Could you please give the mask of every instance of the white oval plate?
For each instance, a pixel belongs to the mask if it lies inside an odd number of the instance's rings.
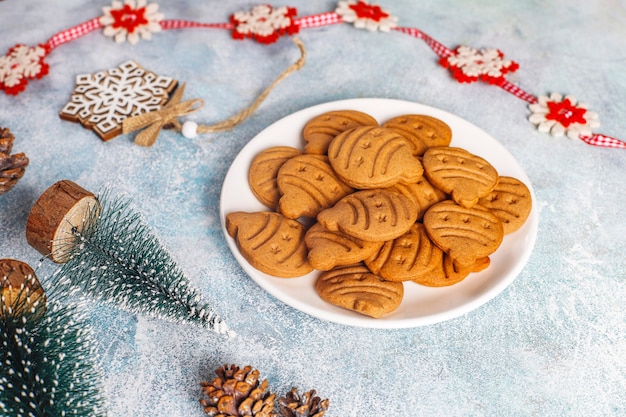
[[[236,260],[250,277],[263,289],[278,299],[294,308],[320,319],[347,325],[374,328],[408,328],[431,324],[457,317],[479,307],[503,291],[519,274],[529,258],[536,240],[538,225],[538,215],[534,206],[527,221],[518,231],[505,237],[503,243],[491,257],[491,265],[481,273],[473,273],[460,283],[448,287],[436,288],[421,286],[411,282],[405,283],[405,295],[398,309],[379,320],[331,305],[320,299],[314,289],[315,280],[320,272],[315,271],[303,277],[286,279],[270,276],[255,269],[241,256],[236,243],[228,234],[225,227],[225,217],[231,211],[267,211],[268,208],[259,203],[250,190],[247,177],[250,164],[255,155],[261,151],[272,146],[284,145],[303,149],[304,143],[301,133],[305,123],[313,117],[327,111],[348,109],[363,111],[373,116],[381,123],[392,117],[409,113],[430,115],[445,121],[453,130],[452,146],[461,147],[486,159],[503,175],[515,177],[524,182],[529,188],[534,201],[534,193],[528,177],[514,158],[498,141],[476,126],[456,116],[438,109],[412,102],[389,99],[367,98],[343,100],[317,105],[294,113],[274,123],[255,136],[241,151],[234,161],[225,178],[221,194],[220,211],[223,233]]]

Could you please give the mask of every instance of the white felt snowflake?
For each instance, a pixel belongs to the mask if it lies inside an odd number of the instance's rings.
[[[113,0],[112,6],[102,8],[104,15],[100,17],[100,22],[104,28],[103,32],[105,36],[113,37],[116,42],[121,43],[127,41],[132,44],[136,44],[140,37],[146,40],[150,40],[153,32],[157,32],[161,30],[160,21],[164,19],[164,15],[158,12],[158,4],[154,3],[147,4],[147,0],[126,0],[123,5],[121,1]]]
[[[104,141],[109,140],[121,133],[123,120],[130,117],[160,109],[167,101],[170,93],[177,85],[177,81],[169,77],[160,76],[142,68],[133,61],[128,61],[113,69],[92,74],[84,74],[76,76],[76,87],[69,102],[65,105],[60,114],[62,119],[82,123],[85,127],[93,129]]]
[[[31,47],[24,45],[16,45],[8,51],[5,56],[0,57],[0,90],[4,89],[6,93],[15,95],[24,89],[29,79],[41,78],[48,73],[48,65],[43,61],[46,55],[45,49],[41,46]]]
[[[356,28],[374,31],[378,30],[387,32],[396,27],[398,18],[390,14],[388,10],[384,10],[379,6],[374,4],[370,5],[366,0],[348,0],[346,1],[340,1],[335,12],[340,15],[344,22],[353,23]]]
[[[250,12],[245,12],[241,11],[234,13],[231,17],[231,22],[235,24],[232,34],[233,39],[253,38],[262,43],[268,44],[276,41],[278,37],[287,34],[292,35],[299,32],[299,27],[295,22],[293,18],[297,13],[296,8],[286,7],[273,8],[268,5],[259,5],[252,8]]]
[[[454,78],[461,82],[473,82],[480,79],[493,84],[503,81],[505,74],[516,71],[520,66],[513,61],[504,59],[504,54],[497,49],[491,48],[479,50],[466,46],[460,46],[455,49],[453,55],[440,59],[440,64],[445,67],[450,69]]]
[[[536,125],[539,131],[546,133],[548,132],[557,137],[565,135],[572,139],[592,135],[592,129],[600,126],[599,117],[597,113],[588,111],[586,103],[577,102],[576,98],[570,95],[563,97],[561,94],[553,93],[549,96],[539,96],[537,103],[530,104],[529,107],[532,113],[528,120]]]

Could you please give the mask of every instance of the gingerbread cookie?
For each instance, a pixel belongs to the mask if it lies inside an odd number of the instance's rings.
[[[498,174],[495,168],[488,162],[482,158],[462,148],[448,147],[431,147],[423,155],[424,174],[432,184],[450,195],[454,201],[465,207],[470,207],[478,202],[480,198],[485,196],[493,190],[498,180]]]
[[[380,248],[383,242],[373,242],[361,240],[338,231],[331,232],[319,223],[316,223],[306,231],[305,242],[309,251],[308,256],[309,262],[315,269],[322,270],[329,270],[337,266],[354,264],[362,261],[370,256]]]
[[[489,257],[477,258],[473,264],[465,266],[455,262],[449,255],[444,254],[436,268],[427,273],[413,279],[413,282],[422,285],[432,287],[440,287],[449,286],[460,282],[469,276],[473,272],[479,272],[487,268],[491,262]]]
[[[397,309],[401,302],[404,294],[403,283],[386,281],[380,277],[370,272],[365,265],[342,266],[323,273],[318,277],[315,287],[317,292],[321,298],[330,303],[371,317],[378,318]]]
[[[421,163],[413,154],[413,146],[409,141],[399,134],[389,128],[365,126],[356,128],[342,133],[333,139],[329,146],[328,155],[330,163],[337,174],[343,181],[355,188],[362,189],[384,188],[389,187],[399,182],[416,182],[423,175],[423,168]]]
[[[421,177],[417,182],[411,183],[399,183],[389,188],[392,190],[399,193],[411,199],[415,203],[418,208],[418,215],[417,220],[421,221],[425,212],[433,205],[448,198],[448,197],[444,192],[430,184],[427,178]]]
[[[530,213],[532,206],[532,198],[528,187],[518,179],[506,176],[501,176],[493,191],[483,198],[479,199],[478,204],[488,209],[499,218],[503,225],[505,235],[513,232],[517,230],[524,224]]]
[[[303,138],[305,142],[304,151],[308,154],[326,154],[329,145],[333,138],[342,132],[360,126],[378,126],[377,120],[365,113],[353,110],[340,110],[338,111],[329,111],[313,118],[307,122],[303,130]]]
[[[303,154],[289,159],[280,168],[277,175],[277,182],[281,195],[279,202],[279,211],[287,217],[294,219],[304,216],[314,218],[322,210],[332,206],[340,199],[354,191],[351,187],[347,185],[337,176],[328,162],[328,158],[324,155],[317,155]]]
[[[91,74],[81,74],[76,77],[76,86],[69,101],[60,112],[60,117],[65,120],[79,122],[85,127],[94,131],[104,142],[112,139],[122,133],[122,123],[124,119],[160,109],[169,99],[170,93],[177,87],[177,80],[169,77],[160,76],[143,68],[133,61],[127,61],[116,68]]]
[[[454,260],[463,266],[473,265],[477,259],[491,255],[501,244],[503,237],[503,227],[499,219],[486,208],[476,205],[470,209],[459,205],[450,200],[446,200],[432,206],[424,216],[423,223],[426,231],[431,240]]]
[[[360,190],[345,197],[332,207],[321,212],[316,219],[330,231],[340,231],[356,238],[369,241],[384,241],[394,239],[409,230],[417,218],[417,207],[410,199],[398,193],[386,189]]]
[[[400,282],[405,281],[415,280],[428,274],[442,263],[443,251],[433,244],[424,230],[424,226],[416,222],[407,232],[394,240],[385,242],[381,249],[372,256],[365,259],[365,263],[371,271],[387,280]]]
[[[313,270],[307,259],[307,250],[304,243],[305,227],[300,223],[294,220],[288,219],[279,213],[271,212],[258,212],[254,213],[240,212],[233,212],[226,215],[226,228],[230,236],[235,239],[242,255],[253,267],[267,274],[279,277],[288,278],[305,275]]]
[[[250,166],[248,177],[250,188],[252,192],[259,201],[266,206],[273,209],[277,209],[280,193],[276,179],[278,172],[283,163],[289,159],[303,153],[298,149],[287,146],[275,146],[262,151],[254,157]]]
[[[410,114],[391,118],[381,125],[395,130],[411,141],[414,146],[414,151],[415,155],[422,155],[429,147],[444,146],[448,146],[452,139],[452,130],[445,122],[435,117],[425,115]]]

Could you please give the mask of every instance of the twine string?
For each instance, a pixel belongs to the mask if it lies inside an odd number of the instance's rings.
[[[235,127],[250,117],[262,103],[276,86],[288,76],[292,73],[301,69],[304,65],[306,61],[306,50],[299,38],[294,37],[293,42],[298,46],[300,53],[300,58],[286,69],[259,95],[250,106],[224,121],[209,125],[199,125],[196,133],[201,134],[229,130]],[[172,123],[177,131],[182,131],[182,124],[175,118]]]

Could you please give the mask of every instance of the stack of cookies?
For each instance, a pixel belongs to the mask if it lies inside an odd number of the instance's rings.
[[[531,210],[531,196],[528,187],[517,179],[500,175],[488,161],[461,148],[451,147],[452,131],[446,123],[432,116],[412,114],[395,117],[381,124],[368,114],[351,109],[324,113],[310,120],[303,129],[304,148],[300,149],[285,146],[273,147],[260,152],[252,161],[248,178],[252,194],[272,211],[228,213],[226,219],[227,232],[235,239],[244,258],[255,268],[270,275],[287,278],[303,276],[314,270],[322,271],[316,280],[316,290],[321,298],[332,304],[378,318],[396,309],[402,301],[405,282],[437,287],[452,285],[489,266],[491,254],[497,250],[506,234],[514,232],[524,223]]]

